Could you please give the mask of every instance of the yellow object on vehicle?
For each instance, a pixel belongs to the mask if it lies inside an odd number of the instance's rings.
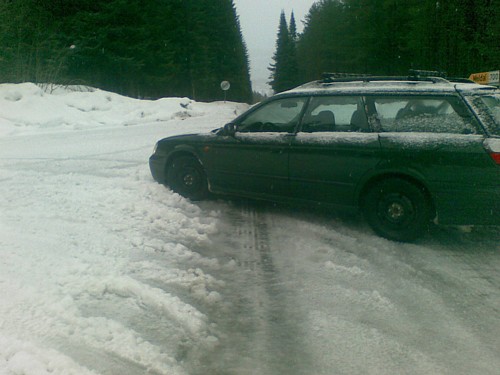
[[[497,86],[500,86],[500,72],[498,69],[497,71],[493,71],[480,73],[474,73],[470,75],[469,79],[477,83],[481,84]]]

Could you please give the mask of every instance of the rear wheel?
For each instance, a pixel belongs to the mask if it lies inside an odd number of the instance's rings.
[[[428,228],[431,217],[431,205],[424,190],[420,187],[406,180],[398,178],[390,178],[376,183],[369,188],[365,193],[362,205],[362,211],[367,221],[375,232],[381,236],[392,240],[405,242],[412,241],[423,235]]]
[[[208,185],[206,176],[203,168],[197,159],[191,156],[181,156],[174,159],[167,170],[167,177],[169,186],[177,193],[187,198],[194,200],[200,200],[206,198],[208,195]]]

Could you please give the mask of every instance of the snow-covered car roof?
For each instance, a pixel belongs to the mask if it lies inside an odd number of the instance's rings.
[[[311,94],[315,95],[336,94],[340,94],[379,93],[420,93],[453,94],[457,91],[469,94],[488,92],[497,89],[494,87],[481,85],[474,83],[454,82],[439,78],[432,80],[418,81],[420,80],[399,80],[395,79],[379,80],[362,79],[357,80],[343,80],[331,82],[320,80],[307,83],[277,95],[284,95]]]

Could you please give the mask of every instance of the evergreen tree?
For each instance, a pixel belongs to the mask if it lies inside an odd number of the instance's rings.
[[[483,37],[482,43],[479,48],[479,55],[483,62],[481,68],[483,71],[500,70],[500,47],[497,42],[500,38],[500,22],[497,21],[500,19],[500,1],[496,0],[485,0],[484,5],[479,15],[480,19],[479,24],[484,27],[482,31]]]
[[[252,94],[250,82],[248,57],[246,47],[241,33],[241,29],[234,5],[232,0],[206,0],[205,3],[197,1],[201,6],[198,10],[201,18],[197,20],[195,27],[198,31],[194,36],[194,45],[199,46],[191,51],[191,60],[196,62],[192,67],[192,86],[196,91],[198,97],[203,99],[212,98],[222,98],[223,94],[220,88],[220,82],[227,79],[231,84],[231,88],[227,93],[227,99],[238,101],[251,101]]]
[[[296,86],[298,81],[298,70],[296,50],[296,27],[294,18],[292,12],[291,23],[292,27],[289,29],[284,11],[282,11],[280,15],[280,20],[276,44],[276,50],[273,56],[274,63],[272,63],[268,69],[271,71],[269,84],[275,92],[281,92],[292,88]]]
[[[292,11],[290,19],[289,28],[289,35],[292,42],[297,42],[298,37],[296,23],[295,19],[294,12]]]
[[[289,29],[290,47],[288,64],[289,66],[289,76],[290,86],[294,87],[298,86],[301,82],[299,76],[299,72],[297,52],[297,45],[298,37],[296,24],[294,14],[294,12],[292,11],[290,20]]]
[[[304,32],[300,35],[298,43],[298,56],[301,78],[308,80],[316,79],[325,71],[395,75],[406,74],[409,68],[447,71],[448,75],[466,77],[473,72],[493,70],[499,69],[500,59],[500,27],[497,21],[500,13],[500,2],[496,0],[449,0],[445,1],[427,0],[320,0],[312,6],[306,17]]]
[[[410,8],[412,13],[409,23],[409,32],[407,36],[409,42],[411,58],[415,66],[430,69],[446,71],[449,75],[466,77],[473,72],[498,69],[500,49],[498,45],[499,32],[498,23],[493,16],[499,14],[500,3],[496,1],[489,1],[456,0],[444,1],[427,0],[422,3],[414,2]]]
[[[227,99],[250,102],[252,95],[249,75],[248,58],[233,0],[155,0],[146,2],[131,0],[0,0],[0,82],[24,82],[81,83],[136,97],[187,96],[199,100],[217,100],[223,97],[219,84],[223,80],[229,80],[232,84]]]
[[[284,11],[281,11],[280,19],[276,43],[276,48],[275,52],[273,56],[274,63],[272,63],[268,69],[271,71],[269,84],[275,92],[279,92],[287,89],[286,84],[283,83],[284,79],[284,71],[283,67],[285,63],[286,55],[286,46],[289,40],[288,28],[286,19]]]
[[[352,21],[347,18],[347,6],[341,2],[336,0],[322,0],[313,4],[306,16],[304,30],[299,39],[298,44],[298,56],[299,66],[302,78],[307,81],[320,78],[323,72],[335,72],[352,71],[359,68],[353,66],[353,61],[358,60],[358,54],[362,51],[354,47],[359,43],[352,35],[353,28]]]
[[[53,57],[64,53],[61,44],[54,35],[56,30],[51,23],[50,15],[37,0],[18,0],[16,1],[0,1],[0,81],[18,82],[31,81],[46,82],[60,66]]]

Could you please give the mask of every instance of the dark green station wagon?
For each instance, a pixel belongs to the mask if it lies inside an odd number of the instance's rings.
[[[212,193],[278,201],[325,205],[338,209],[361,211],[373,230],[381,236],[398,241],[411,241],[422,235],[431,222],[447,225],[500,225],[500,91],[492,87],[469,83],[452,82],[438,77],[417,78],[364,77],[345,79],[326,79],[309,83],[292,90],[276,95],[252,108],[228,124],[207,134],[175,136],[159,140],[150,159],[150,169],[155,180],[168,185],[175,191],[190,199],[201,199]]]

